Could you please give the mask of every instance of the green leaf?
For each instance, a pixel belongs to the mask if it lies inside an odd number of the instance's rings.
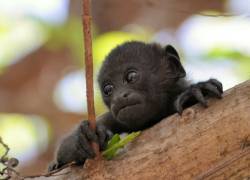
[[[133,132],[129,134],[123,138],[121,140],[120,135],[116,134],[112,137],[112,138],[108,143],[107,149],[106,150],[102,152],[102,154],[105,158],[109,160],[113,158],[117,153],[118,150],[122,148],[127,144],[135,139],[141,132],[139,131],[137,132]]]
[[[108,142],[107,148],[105,149],[107,149],[111,148],[114,144],[118,143],[121,139],[119,134],[115,134]]]

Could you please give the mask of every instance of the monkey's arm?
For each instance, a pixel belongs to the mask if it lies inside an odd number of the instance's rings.
[[[210,80],[202,82],[200,82],[196,84],[192,84],[188,87],[183,90],[177,97],[174,104],[176,110],[180,115],[183,111],[183,109],[192,105],[193,105],[198,102],[202,104],[205,107],[207,107],[207,104],[206,97],[211,97],[222,98],[223,88],[222,83],[215,79],[210,79]]]

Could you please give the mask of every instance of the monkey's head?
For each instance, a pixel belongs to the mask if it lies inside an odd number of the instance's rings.
[[[112,50],[105,60],[100,70],[98,80],[104,102],[111,112],[115,119],[129,128],[135,130],[140,130],[151,123],[156,119],[164,117],[167,106],[171,93],[171,88],[174,88],[177,81],[185,76],[185,72],[180,62],[179,57],[175,49],[169,45],[163,48],[156,44],[147,44],[140,42],[132,41],[134,42],[128,42],[121,45]]]

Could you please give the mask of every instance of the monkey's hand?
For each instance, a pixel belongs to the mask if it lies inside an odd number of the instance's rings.
[[[93,131],[89,126],[89,125],[88,121],[82,121],[75,131],[64,139],[59,147],[58,151],[57,152],[56,162],[51,163],[48,170],[51,171],[60,168],[64,165],[75,161],[76,165],[80,165],[84,164],[85,160],[89,158],[93,158],[95,157],[95,153],[92,147],[91,146],[91,142],[95,142],[99,144],[101,151],[105,148],[107,142],[112,136],[112,132],[107,129],[103,125],[99,124],[96,128],[96,132]]]
[[[209,80],[204,82],[200,82],[192,85],[179,95],[175,101],[174,105],[176,110],[179,114],[182,114],[184,105],[187,104],[191,105],[196,103],[197,101],[203,105],[205,107],[207,107],[207,102],[205,98],[206,97],[215,97],[219,99],[223,98],[222,97],[223,89],[222,83],[215,79],[211,79]]]

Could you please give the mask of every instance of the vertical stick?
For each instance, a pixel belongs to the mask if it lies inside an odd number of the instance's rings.
[[[84,0],[82,1],[83,5],[82,9],[83,11],[82,19],[83,23],[84,43],[85,49],[85,57],[86,85],[87,93],[86,91],[87,97],[87,102],[88,116],[88,120],[91,128],[94,130],[96,129],[96,123],[94,103],[93,83],[93,66],[92,51],[92,47],[91,28],[91,21],[90,8],[90,4],[89,0]],[[97,156],[99,156],[99,147],[97,143],[93,143],[92,145]]]

